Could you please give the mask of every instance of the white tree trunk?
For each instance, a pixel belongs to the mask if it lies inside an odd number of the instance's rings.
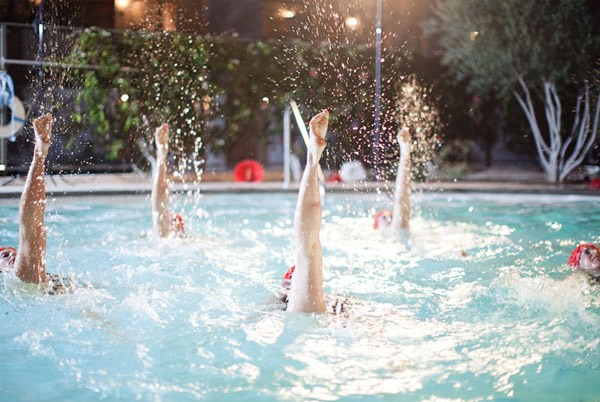
[[[597,137],[600,112],[600,95],[597,101],[592,125],[591,108],[591,98],[587,83],[584,92],[578,96],[573,124],[569,134],[563,143],[561,123],[561,116],[562,112],[561,103],[553,83],[544,82],[545,113],[548,129],[547,139],[542,134],[537,119],[530,92],[523,79],[519,77],[519,83],[524,96],[515,90],[514,95],[519,103],[527,118],[532,132],[541,165],[546,173],[548,181],[554,183],[562,183],[571,171],[580,165]]]

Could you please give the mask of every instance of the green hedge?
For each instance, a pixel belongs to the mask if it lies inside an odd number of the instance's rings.
[[[231,166],[245,157],[265,158],[263,151],[267,137],[281,132],[282,111],[287,101],[294,99],[302,106],[305,119],[320,109],[327,108],[332,112],[331,132],[335,134],[330,148],[328,161],[334,168],[344,160],[357,159],[370,162],[372,157],[374,58],[373,49],[363,46],[333,46],[329,44],[318,46],[301,42],[247,41],[225,36],[213,37],[191,36],[178,33],[162,33],[139,31],[117,34],[95,29],[88,29],[82,33],[66,62],[71,64],[97,66],[97,69],[74,69],[71,74],[72,83],[79,88],[79,109],[75,115],[76,121],[93,126],[95,144],[110,158],[123,161],[141,161],[140,152],[135,143],[141,140],[148,142],[155,127],[166,120],[178,134],[172,137],[172,149],[179,156],[191,156],[200,144],[225,153]],[[382,156],[395,138],[398,81],[403,81],[416,69],[413,59],[404,54],[386,51],[384,55],[382,85]]]

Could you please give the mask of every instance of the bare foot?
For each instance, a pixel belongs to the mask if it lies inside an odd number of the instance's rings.
[[[400,131],[397,136],[398,142],[399,142],[402,140],[407,143],[410,141],[410,132],[408,128],[407,127],[403,127]]]
[[[45,157],[51,144],[51,134],[53,117],[51,113],[48,113],[35,119],[33,123],[34,130],[35,136],[35,151]]]
[[[165,123],[156,129],[155,134],[155,138],[157,146],[158,147],[162,149],[168,149],[169,129],[169,125]]]
[[[327,144],[325,137],[327,132],[329,113],[326,109],[316,115],[311,119],[309,123],[310,131],[310,145],[309,150],[312,155],[318,160],[320,159],[321,155]]]

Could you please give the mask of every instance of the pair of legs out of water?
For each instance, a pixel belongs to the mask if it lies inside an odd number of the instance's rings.
[[[35,144],[33,157],[26,180],[25,186],[20,199],[19,214],[19,246],[17,250],[9,247],[0,249],[0,271],[4,269],[14,269],[15,273],[22,281],[30,283],[46,283],[48,280],[46,272],[46,233],[44,217],[46,200],[45,181],[45,160],[51,143],[52,121],[52,114],[47,114],[36,119],[33,124],[35,135]]]

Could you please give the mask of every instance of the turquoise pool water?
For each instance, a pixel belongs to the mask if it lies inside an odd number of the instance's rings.
[[[600,286],[591,287],[564,264],[570,252],[580,240],[600,243],[600,200],[563,197],[468,196],[445,194],[416,196],[410,248],[396,239],[373,233],[371,216],[381,207],[389,206],[389,199],[381,196],[326,194],[322,235],[326,293],[350,299],[347,316],[290,314],[267,300],[280,290],[281,276],[293,262],[292,222],[295,194],[234,194],[175,200],[186,216],[190,238],[159,240],[147,236],[151,221],[148,197],[94,198],[63,198],[49,201],[47,212],[48,240],[48,271],[74,276],[81,285],[71,294],[47,296],[5,274],[0,280],[0,400],[5,401],[133,401],[306,401],[393,401],[559,400],[600,401]],[[17,202],[0,200],[0,243],[17,245]]]

